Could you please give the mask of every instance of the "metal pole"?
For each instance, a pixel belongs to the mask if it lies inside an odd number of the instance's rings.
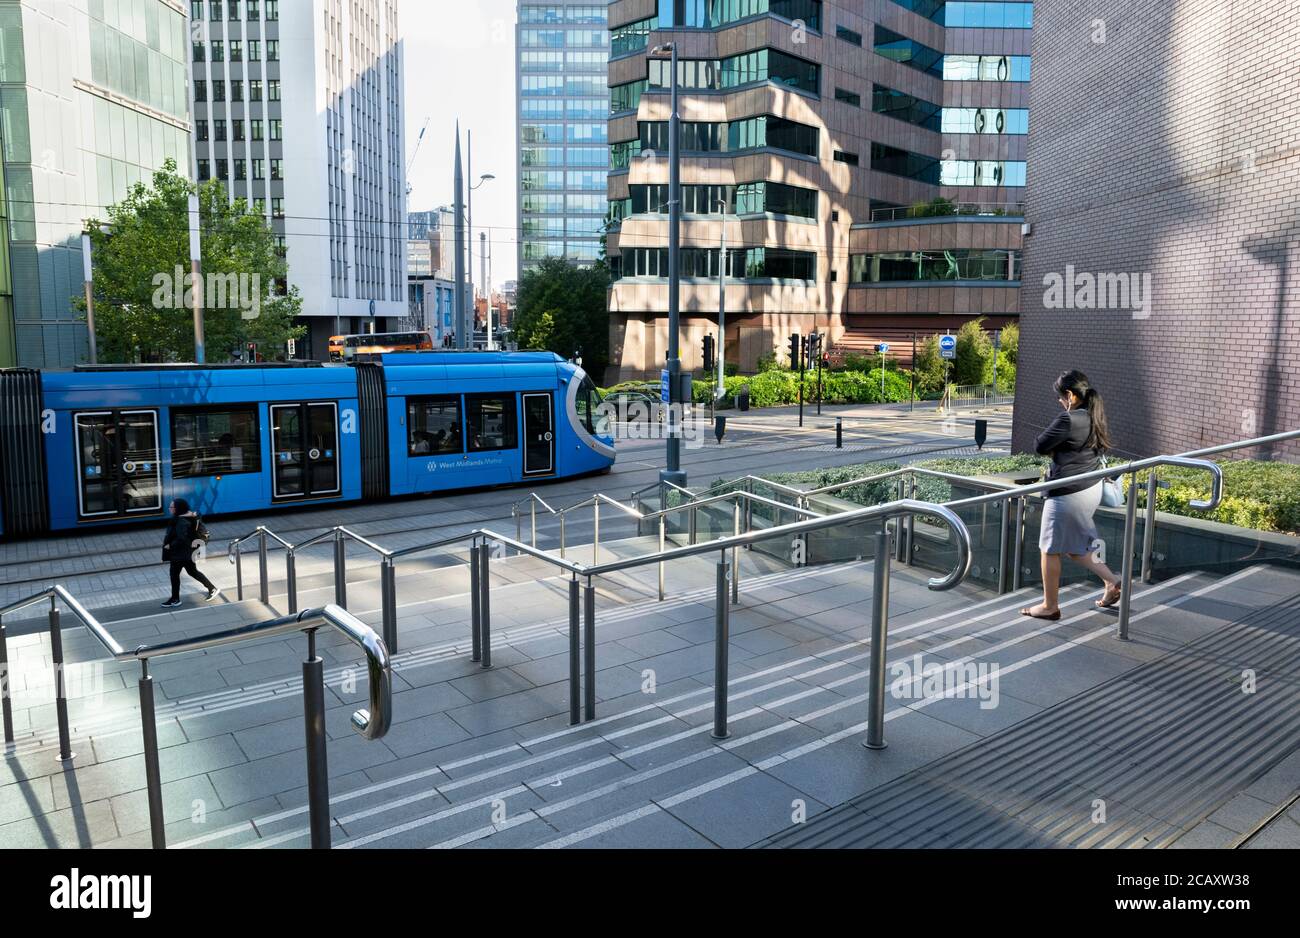
[[[903,531],[906,519],[900,516],[895,522],[895,542],[894,549],[897,561],[901,562],[905,561],[904,551],[906,546]],[[904,500],[906,479],[899,477],[896,487],[898,500]]]
[[[315,653],[315,629],[308,632],[309,647],[308,656],[302,668],[307,771],[311,845],[312,849],[329,849],[331,837],[326,745],[323,661]]]
[[[347,595],[346,570],[346,545],[342,532],[336,531],[334,543],[334,566],[336,603],[342,608],[346,609]]]
[[[1008,568],[1010,564],[1009,554],[1011,550],[1009,526],[1011,521],[1011,500],[1007,499],[1001,502],[999,533],[998,567],[997,574],[997,591],[1000,596],[1004,594],[1010,589],[1010,580],[1008,574]]]
[[[665,563],[661,560],[658,564],[658,600],[662,603],[665,599]],[[666,516],[662,515],[659,518],[659,552],[662,554],[666,547]]]
[[[562,511],[559,516],[560,522],[560,556],[562,560],[565,557],[566,547],[566,516]]]
[[[907,515],[906,522],[905,563],[909,566],[913,565],[914,536],[917,519],[915,514]],[[909,498],[915,499],[917,487],[915,475],[909,475]]]
[[[490,583],[489,567],[490,555],[490,547],[486,541],[479,547],[479,557],[480,571],[478,582],[480,593],[479,612],[481,639],[481,650],[482,666],[485,670],[491,667]]]
[[[686,486],[686,474],[680,469],[680,447],[679,409],[671,405],[681,404],[680,319],[680,232],[682,200],[680,176],[680,129],[678,63],[678,45],[673,41],[671,47],[671,112],[669,124],[669,219],[668,269],[669,283],[668,312],[668,341],[667,368],[669,375],[668,437],[666,443],[666,468],[660,479]]]
[[[1022,588],[1023,574],[1023,554],[1025,533],[1026,499],[1022,497],[1016,500],[1016,507],[1013,552],[1014,557],[1013,565],[1012,590],[1017,591]]]
[[[536,501],[530,501],[531,525],[531,547],[537,548]]]
[[[471,347],[466,334],[466,295],[465,282],[466,278],[465,261],[466,243],[464,189],[464,174],[462,164],[462,152],[458,121],[457,120],[454,172],[454,191],[453,210],[455,219],[454,236],[454,246],[455,258],[454,263],[456,322],[456,348],[464,350]]]
[[[836,449],[843,449],[843,426],[841,417],[836,417]]]
[[[478,558],[478,545],[475,539],[469,551],[470,592],[471,608],[472,660],[477,662],[482,660],[481,629],[481,612],[480,607],[481,599],[480,582],[480,568]]]
[[[739,561],[739,547],[733,547],[731,562],[732,567],[731,578],[731,602],[738,604],[739,600],[739,582],[740,578]],[[738,499],[733,506],[733,533],[737,538],[741,533],[741,509],[740,502]]]
[[[237,580],[237,597],[241,602],[244,598],[242,570],[242,545],[236,546],[235,561]]]
[[[580,588],[576,577],[569,582],[569,705],[570,725],[576,725],[581,722],[580,665]]]
[[[474,346],[473,330],[476,318],[476,292],[473,276],[472,250],[473,246],[472,201],[475,188],[473,169],[472,130],[467,130],[466,141],[466,165],[468,180],[466,195],[466,265],[468,302],[466,335],[467,343],[465,348],[472,350]]]
[[[139,684],[140,705],[148,807],[149,811],[152,847],[159,850],[166,848],[165,817],[162,798],[159,755],[157,732],[154,687],[153,680],[148,671],[148,659],[141,659],[142,672]]]
[[[716,384],[715,403],[722,400],[725,395],[725,357],[726,329],[726,282],[727,258],[726,204],[722,203],[724,210],[720,223],[721,231],[721,239],[719,271],[719,334],[715,365],[716,369]]]
[[[200,215],[198,195],[190,195],[189,200],[190,224],[190,250],[192,281],[193,322],[194,328],[195,362],[201,365],[205,363],[204,309],[204,295],[201,268]]]
[[[1123,641],[1129,640],[1128,630],[1130,613],[1131,590],[1134,570],[1134,550],[1136,530],[1136,516],[1138,492],[1136,473],[1131,473],[1126,509],[1126,517],[1123,541],[1122,590],[1119,608],[1119,639]]]
[[[600,504],[598,499],[593,502],[593,522],[594,526],[593,545],[593,553],[592,560],[593,564],[599,564],[600,522]]]
[[[1157,494],[1159,486],[1157,472],[1153,468],[1148,475],[1146,491],[1146,514],[1144,523],[1141,580],[1145,583],[1152,583],[1153,573],[1153,558],[1155,537]]]
[[[260,528],[258,532],[259,544],[259,568],[260,582],[259,599],[264,604],[269,604],[268,546],[266,532]]]
[[[71,751],[66,696],[66,685],[64,677],[64,660],[60,622],[60,617],[55,598],[51,597],[50,602],[49,621],[52,663],[54,668],[56,697],[56,709],[60,746],[58,760],[66,762],[74,758]]]
[[[397,622],[395,576],[395,565],[392,557],[384,557],[381,561],[381,595],[382,617],[382,635],[390,653],[397,653]]]
[[[697,514],[697,508],[693,505],[688,511],[689,532],[688,530],[688,543],[694,546],[697,542],[697,527],[698,523]]]
[[[7,745],[15,741],[12,716],[12,703],[10,693],[10,684],[6,632],[2,618],[0,618],[0,708],[2,712],[4,741]]]
[[[712,736],[716,739],[726,739],[729,735],[728,724],[729,666],[728,660],[729,648],[729,565],[726,551],[723,550],[716,568],[715,613],[715,666],[714,689],[714,725]]]
[[[880,531],[876,536],[872,609],[872,634],[870,654],[870,681],[869,692],[868,737],[864,744],[869,749],[886,749],[883,729],[884,725],[886,670],[886,649],[889,594],[889,531],[883,522]]]
[[[296,555],[291,548],[286,553],[286,583],[288,595],[288,610],[291,615],[298,611],[297,604],[296,561]]]
[[[491,336],[492,332],[491,327],[492,308],[490,291],[487,284],[487,232],[480,232],[481,271],[485,295],[485,348],[490,351],[492,347]]]
[[[516,523],[516,542],[522,543],[522,519],[518,512],[517,505],[512,506],[512,513],[514,516]],[[515,553],[520,556],[521,552],[518,551]]]
[[[588,577],[584,592],[584,636],[583,640],[585,664],[585,720],[594,720],[596,715],[596,647],[595,624],[595,590],[591,577]]]
[[[82,234],[82,241],[84,290],[86,306],[89,349],[89,362],[93,365],[98,364],[97,347],[97,337],[95,324],[93,278],[92,246],[89,234]]]

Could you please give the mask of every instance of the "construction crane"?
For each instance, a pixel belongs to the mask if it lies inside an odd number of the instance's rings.
[[[416,146],[408,163],[406,169],[406,175],[407,179],[406,194],[408,198],[413,190],[413,186],[409,182],[410,178],[410,174],[421,147],[423,139],[429,125],[430,119],[426,117],[426,119],[417,138]]]

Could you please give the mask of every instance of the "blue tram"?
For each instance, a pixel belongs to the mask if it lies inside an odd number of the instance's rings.
[[[438,352],[389,353],[374,363],[204,366],[84,366],[70,372],[0,371],[0,536],[17,537],[110,524],[162,520],[172,498],[182,497],[205,516],[529,482],[607,471],[615,460],[614,441],[595,386],[580,368],[548,352]]]

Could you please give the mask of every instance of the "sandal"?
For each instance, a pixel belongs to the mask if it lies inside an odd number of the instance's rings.
[[[1041,614],[1033,612],[1033,607],[1025,607],[1020,610],[1020,614],[1027,617],[1049,621],[1057,621],[1061,619],[1061,611],[1059,609],[1049,614],[1045,613]]]
[[[1094,603],[1098,608],[1105,609],[1114,607],[1120,601],[1122,594],[1122,590],[1119,583],[1116,583],[1107,585],[1102,598]]]

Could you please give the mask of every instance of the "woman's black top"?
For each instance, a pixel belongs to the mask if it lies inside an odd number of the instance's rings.
[[[195,517],[190,514],[171,518],[165,533],[162,557],[163,561],[181,563],[188,561],[192,555],[195,530]]]
[[[1089,473],[1101,468],[1099,451],[1086,445],[1091,432],[1091,419],[1086,407],[1073,410],[1063,411],[1037,439],[1035,448],[1038,455],[1051,455],[1052,463],[1047,476],[1048,481]],[[1046,496],[1051,497],[1073,494],[1090,488],[1098,483],[1094,480],[1080,483],[1068,484],[1049,490]]]

